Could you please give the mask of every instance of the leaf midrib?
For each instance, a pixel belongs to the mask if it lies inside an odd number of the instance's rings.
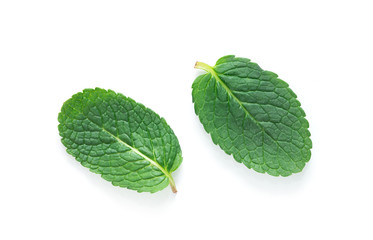
[[[113,134],[104,128],[105,127],[100,126],[96,123],[91,120],[80,111],[72,106],[73,105],[69,104],[69,107],[73,109],[78,112],[82,113],[83,114],[85,118],[98,127],[104,132],[105,132],[108,134],[120,143],[127,147],[132,151],[139,155],[149,162],[151,164],[158,168],[161,172],[165,174],[165,175],[169,180],[169,182],[172,188],[174,188],[175,184],[174,180],[171,174],[164,169],[160,164],[155,161],[156,160],[151,159],[136,148],[135,148],[128,144],[117,136]]]
[[[169,173],[159,164],[158,164],[155,160],[151,159],[147,156],[141,152],[136,148],[133,147],[122,140],[118,137],[108,131],[104,128],[101,128],[101,129],[119,142],[129,148],[134,152],[142,157],[148,161],[153,165],[160,169],[166,176],[170,178],[171,177]]]
[[[264,135],[264,133],[274,140],[274,141],[283,151],[290,159],[294,160],[285,150],[265,129],[260,123],[260,122],[255,119],[250,113],[243,105],[240,100],[236,97],[228,87],[220,78],[215,71],[213,67],[212,67],[207,64],[201,62],[197,62],[195,66],[197,68],[202,69],[206,71],[212,75],[216,80],[216,81],[220,83],[227,92],[230,95],[237,101],[240,106],[245,112],[261,129],[263,133]],[[263,143],[264,145],[264,140]],[[264,159],[264,154],[263,157]]]

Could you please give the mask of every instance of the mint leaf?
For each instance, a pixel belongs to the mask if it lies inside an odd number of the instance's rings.
[[[312,143],[310,139],[309,125],[295,93],[289,88],[287,83],[282,80],[274,73],[262,70],[256,63],[252,63],[249,59],[232,56],[226,56],[219,59],[214,67],[197,61],[195,68],[202,69],[208,72],[199,76],[194,80],[192,94],[196,113],[207,132],[211,134],[213,142],[218,145],[228,154],[232,154],[235,160],[260,173],[267,173],[274,176],[287,176],[301,171],[310,158]]]
[[[58,129],[68,153],[75,157],[82,165],[99,174],[106,180],[112,182],[113,185],[135,190],[139,192],[149,192],[153,193],[164,189],[169,183],[176,194],[176,188],[171,173],[177,169],[182,161],[181,151],[177,137],[163,118],[159,117],[156,113],[131,99],[110,90],[97,89],[86,89],[82,92],[77,93],[64,103],[58,117],[59,124]]]

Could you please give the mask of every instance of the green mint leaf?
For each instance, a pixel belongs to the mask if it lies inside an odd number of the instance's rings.
[[[171,173],[177,169],[182,161],[181,151],[177,137],[164,119],[151,110],[129,98],[113,91],[96,88],[97,89],[87,89],[74,95],[64,103],[58,117],[59,124],[58,129],[68,153],[75,157],[82,165],[99,174],[106,180],[111,182],[115,186],[123,187],[141,192],[149,192],[153,193],[161,190],[170,184],[172,191],[176,193],[176,188]]]
[[[218,145],[228,154],[232,154],[235,160],[260,173],[267,173],[274,176],[287,176],[301,171],[310,158],[312,143],[310,139],[309,125],[305,117],[305,113],[302,109],[296,95],[289,87],[287,83],[282,80],[274,73],[262,70],[258,65],[245,58],[237,58],[231,55],[220,58],[214,67],[197,61],[195,68],[202,69],[208,72],[195,78],[192,88],[192,94],[196,113],[207,132],[211,134],[213,142]]]

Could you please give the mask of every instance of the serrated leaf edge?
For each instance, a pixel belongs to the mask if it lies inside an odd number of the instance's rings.
[[[269,137],[273,139],[277,146],[279,146],[288,157],[294,161],[294,160],[276,140],[268,133],[267,132],[261,124],[252,116],[242,104],[241,102],[232,92],[220,78],[215,71],[214,68],[207,64],[202,62],[197,61],[194,68],[203,70],[211,74],[214,79],[219,83],[220,83],[230,96],[233,97],[244,111],[246,115],[250,117],[262,130],[262,138],[264,138],[264,133],[266,133]]]
[[[144,158],[146,160],[150,162],[150,164],[151,164],[157,168],[163,173],[164,173],[167,178],[168,178],[171,189],[173,193],[177,193],[175,182],[171,174],[165,170],[162,166],[155,161],[144,154],[137,149],[128,144],[122,140],[118,137],[108,131],[104,128],[91,121],[94,124],[100,128],[104,132],[105,132],[122,144],[127,147],[131,149],[131,151],[132,151]],[[69,106],[69,107],[79,112],[81,112],[79,110],[70,105]]]

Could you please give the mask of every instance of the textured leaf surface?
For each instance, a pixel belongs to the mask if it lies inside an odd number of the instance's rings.
[[[171,173],[177,169],[182,161],[181,150],[176,136],[164,119],[159,117],[156,113],[131,99],[110,90],[97,89],[87,89],[76,94],[64,103],[58,117],[60,123],[58,127],[63,144],[67,147],[67,152],[75,157],[82,165],[99,174],[114,185],[131,189],[141,192],[154,192],[164,189],[169,183],[174,192],[176,192],[175,184]]]
[[[252,63],[249,59],[232,56],[225,56],[217,61],[216,65],[212,67],[200,62],[196,62],[196,67],[208,72],[197,77],[193,84],[192,94],[196,113],[207,132],[211,134],[213,142],[218,145],[228,154],[232,154],[235,160],[260,173],[267,173],[274,176],[287,176],[301,171],[310,158],[312,143],[310,139],[309,125],[295,93],[289,88],[287,83],[282,80],[274,73],[262,70],[256,63]]]

